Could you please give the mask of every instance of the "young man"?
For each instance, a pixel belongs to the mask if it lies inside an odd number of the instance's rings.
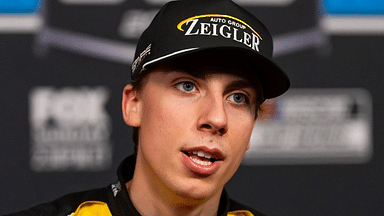
[[[256,120],[259,107],[265,99],[272,98],[282,94],[289,88],[289,80],[283,71],[271,61],[273,45],[271,36],[263,24],[248,12],[229,0],[183,0],[175,2],[170,2],[163,7],[140,38],[132,67],[132,83],[124,87],[122,105],[123,117],[126,123],[134,128],[135,155],[129,157],[123,161],[118,170],[119,182],[106,188],[67,195],[51,203],[42,204],[18,215],[202,215],[206,216],[221,215],[262,215],[258,211],[231,200],[225,191],[224,186],[237,170],[246,151],[249,147],[249,140]]]

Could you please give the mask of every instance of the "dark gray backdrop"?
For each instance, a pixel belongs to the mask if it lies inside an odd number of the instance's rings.
[[[121,95],[124,85],[128,82],[132,48],[138,38],[125,36],[118,31],[126,11],[133,9],[142,9],[141,13],[157,10],[159,6],[147,4],[143,1],[129,1],[119,5],[101,6],[65,5],[57,1],[49,1],[45,8],[45,23],[43,28],[33,34],[0,34],[0,63],[1,67],[0,92],[0,152],[1,156],[0,171],[0,213],[3,214],[27,208],[38,203],[49,201],[67,193],[99,187],[103,187],[116,180],[115,174],[117,166],[124,157],[132,153],[131,129],[124,124],[121,115]],[[284,41],[284,35],[301,31],[312,32],[317,42],[313,43],[304,40],[297,42],[303,49],[280,50],[276,54],[276,60],[287,72],[291,79],[293,88],[340,88],[359,87],[367,89],[373,97],[373,134],[374,154],[367,164],[287,165],[242,166],[227,185],[227,190],[232,197],[270,215],[382,215],[384,208],[382,201],[384,190],[382,185],[384,161],[383,156],[383,132],[384,116],[382,112],[384,99],[382,86],[384,65],[384,37],[377,35],[333,35],[322,32],[318,20],[320,15],[317,1],[297,0],[293,4],[283,7],[269,6],[247,7],[251,12],[256,14],[271,30],[278,42]],[[53,86],[57,88],[89,86],[105,86],[110,90],[106,109],[112,123],[109,141],[112,146],[113,161],[107,169],[99,171],[68,171],[37,172],[32,170],[30,166],[31,149],[30,96],[32,89],[43,86]],[[82,39],[94,42],[97,49],[93,50],[86,44],[79,43]],[[126,48],[127,52],[117,52],[117,47]],[[63,40],[62,34],[69,40]]]

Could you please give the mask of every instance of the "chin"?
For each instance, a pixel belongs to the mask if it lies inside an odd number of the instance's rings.
[[[184,198],[185,199],[189,199],[198,201],[199,200],[206,200],[218,194],[220,195],[223,187],[218,186],[217,183],[206,182],[207,179],[189,179],[182,182],[179,185],[176,190],[179,196]]]

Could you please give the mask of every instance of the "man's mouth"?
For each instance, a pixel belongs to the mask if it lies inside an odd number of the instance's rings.
[[[218,150],[214,149],[196,148],[195,149],[183,150],[182,152],[190,158],[195,162],[200,165],[206,165],[204,166],[210,165],[216,162],[217,161],[222,161],[224,158],[223,154]]]
[[[202,151],[196,151],[190,152],[184,151],[183,153],[190,157],[193,161],[201,165],[210,165],[216,161],[219,159],[214,157],[208,153],[206,153]]]
[[[213,149],[201,146],[202,147],[198,147],[186,149],[182,149],[183,156],[182,159],[187,168],[195,174],[202,176],[208,176],[214,174],[220,167],[225,158],[224,154],[220,150],[215,148]]]

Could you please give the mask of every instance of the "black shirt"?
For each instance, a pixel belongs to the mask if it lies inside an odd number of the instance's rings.
[[[81,210],[87,209],[87,211],[102,211],[100,210],[111,211],[103,215],[123,216],[127,215],[132,216],[140,216],[139,212],[137,211],[132,203],[127,190],[126,191],[125,183],[131,180],[133,176],[135,165],[135,156],[129,156],[121,163],[118,169],[118,182],[103,188],[91,190],[69,194],[51,202],[38,205],[27,210],[16,213],[10,214],[7,216],[73,216],[82,215]],[[263,216],[262,214],[255,210],[239,203],[229,198],[224,188],[220,201],[218,212],[218,216],[236,215],[255,216]]]

